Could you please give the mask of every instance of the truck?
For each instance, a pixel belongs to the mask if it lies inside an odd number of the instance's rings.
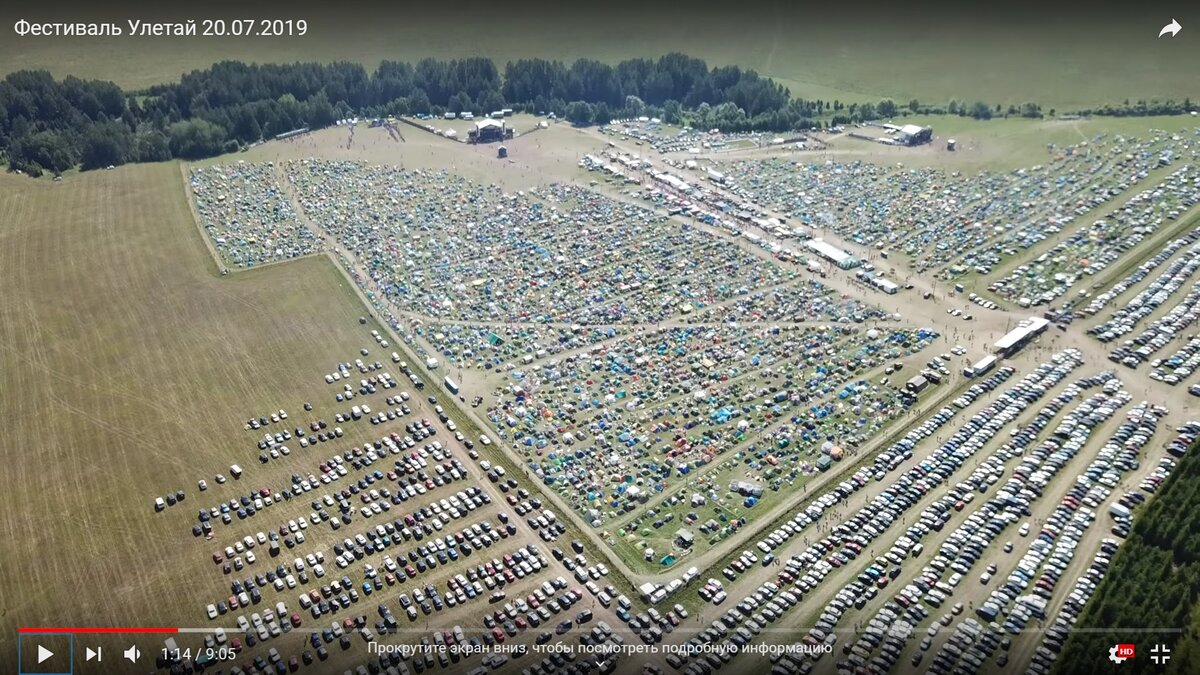
[[[964,376],[969,377],[973,377],[984,374],[993,368],[998,361],[994,355],[988,355],[983,358],[974,364],[964,367],[963,372]]]
[[[1126,519],[1130,517],[1131,513],[1130,509],[1123,505],[1118,503],[1110,504],[1109,511],[1111,516],[1117,519]]]

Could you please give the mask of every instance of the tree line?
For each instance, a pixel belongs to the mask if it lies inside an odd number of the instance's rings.
[[[321,128],[345,117],[473,111],[484,114],[504,107],[533,112],[554,112],[582,125],[608,121],[613,115],[662,114],[681,122],[687,109],[701,111],[701,117],[734,128],[785,129],[809,124],[822,106],[791,99],[784,86],[739,67],[709,67],[703,60],[672,53],[658,59],[632,59],[613,65],[582,58],[570,64],[528,58],[508,63],[502,73],[491,59],[422,60],[414,64],[385,60],[372,74],[356,63],[247,64],[231,60],[183,75],[179,81],[129,93],[110,82],[67,77],[58,81],[45,71],[14,72],[0,81],[0,153],[11,168],[39,176],[44,170],[57,173],[79,166],[90,169],[131,162],[198,158],[219,154],[302,127]]]
[[[793,98],[785,87],[752,71],[733,66],[709,66],[704,60],[673,52],[657,59],[634,58],[613,65],[590,59],[566,62],[541,59],[519,59],[499,68],[493,60],[481,57],[450,60],[424,59],[414,64],[385,60],[371,73],[358,63],[247,64],[231,60],[183,75],[178,81],[127,93],[111,82],[66,77],[58,81],[45,71],[17,71],[0,80],[0,156],[11,168],[34,174],[175,158],[194,159],[224,153],[301,127],[322,128],[342,118],[472,111],[485,114],[503,108],[538,113],[554,113],[578,125],[603,124],[616,117],[651,115],[670,123],[734,131],[786,131],[882,119],[912,113],[964,115],[984,119],[1002,115],[1043,116],[1038,104],[1026,103],[1004,109],[981,102],[926,106],[914,100],[902,106],[887,98],[875,104]],[[1129,104],[1090,111],[1099,114],[1158,114],[1190,108],[1188,101],[1181,104]]]

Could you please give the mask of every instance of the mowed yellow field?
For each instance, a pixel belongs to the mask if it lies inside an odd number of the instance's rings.
[[[0,534],[5,552],[0,558],[0,654],[12,654],[17,626],[74,625],[203,625],[205,603],[215,602],[228,581],[207,557],[217,544],[195,540],[190,529],[197,510],[263,485],[284,486],[296,465],[258,463],[257,435],[241,428],[245,419],[285,407],[300,424],[304,399],[333,396],[321,376],[337,361],[352,361],[378,326],[357,322],[363,309],[343,275],[323,255],[226,277],[219,276],[189,212],[179,166],[174,163],[132,166],[72,176],[59,183],[0,175],[0,369],[4,382],[0,405],[4,485],[0,492]],[[217,487],[212,478],[235,461],[247,470],[244,480]],[[185,488],[187,501],[155,514],[153,498]],[[256,530],[276,524],[269,514],[253,524]],[[202,477],[215,487],[203,494],[196,487]]]

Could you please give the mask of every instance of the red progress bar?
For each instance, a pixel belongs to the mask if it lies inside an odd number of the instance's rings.
[[[97,634],[120,633],[167,633],[172,634],[181,632],[175,627],[20,627],[18,633],[80,633]]]

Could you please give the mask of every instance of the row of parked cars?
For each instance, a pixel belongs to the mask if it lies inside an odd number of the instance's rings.
[[[1153,256],[1145,261],[1125,277],[1115,283],[1106,291],[1093,297],[1087,306],[1075,312],[1078,316],[1086,318],[1094,315],[1128,290],[1143,281],[1156,269],[1165,263],[1185,247],[1190,247],[1187,253],[1171,265],[1128,305],[1131,310],[1137,301],[1152,298],[1157,294],[1157,289],[1161,289],[1188,261],[1200,254],[1200,245],[1195,245],[1200,239],[1200,226],[1190,231],[1183,236],[1169,241]],[[1119,308],[1115,314],[1124,314]]]
[[[400,569],[388,555],[383,559],[388,572],[381,579],[370,565],[366,566],[368,580],[362,584],[363,594],[368,595],[382,588],[385,582],[390,585],[458,556],[460,550],[465,556],[475,549],[482,550],[510,533],[504,531],[503,537],[485,521],[446,537],[427,549],[423,544],[408,555],[416,561]],[[308,570],[312,570],[318,579],[325,576],[323,551],[308,554],[308,569],[303,559],[295,558],[294,573],[284,564],[246,581],[236,580],[232,584],[234,593],[229,600],[209,605],[210,618],[235,608],[258,602],[261,598],[258,588],[273,584],[277,591],[309,583]],[[400,519],[394,523],[380,524],[368,532],[334,545],[338,567],[346,567],[351,563],[401,540],[400,536],[392,540],[392,535],[408,529]],[[348,607],[361,599],[358,590],[345,575],[341,580],[301,595],[301,607],[312,611],[314,618]],[[476,486],[444,500],[449,508],[452,501],[462,505],[465,512],[490,502],[490,498]],[[226,553],[237,552],[233,546]]]
[[[418,617],[418,609],[427,615],[460,602],[458,595],[476,597],[483,594],[483,587],[493,588],[506,584],[505,580],[534,575],[547,564],[545,556],[533,546],[519,548],[501,559],[489,561],[456,576],[450,583],[451,590],[443,597],[430,583],[402,594],[396,600],[411,621]],[[328,603],[330,612],[349,607],[361,598],[349,576],[344,577],[302,595],[300,601],[303,607],[313,609]],[[362,616],[353,619],[348,617],[342,622],[334,621],[330,627],[310,636],[319,659],[324,660],[328,654],[323,645],[340,638],[343,649],[348,648],[348,633],[356,630],[368,641],[375,638]],[[363,595],[369,595],[384,583],[381,579],[403,575],[406,568],[386,554],[380,571],[369,564],[364,566]],[[385,603],[379,606],[380,618],[374,628],[381,633],[397,631],[396,619]],[[396,667],[398,672],[407,672],[407,665],[399,661],[384,665],[382,659],[379,666],[371,665],[369,672],[380,672],[386,667]],[[285,622],[278,622],[282,633],[300,625],[299,613],[293,613]],[[239,623],[247,622],[247,639],[252,640],[260,631],[253,615],[248,622],[241,616]],[[261,614],[268,638],[276,633],[269,614]],[[335,545],[335,551],[362,545],[362,541],[347,540]],[[310,553],[309,566],[319,568],[324,555]],[[413,669],[419,672],[432,665],[417,657],[413,662]],[[313,657],[310,651],[303,655],[304,664],[312,663]],[[296,565],[302,570],[306,561],[297,559]],[[473,527],[463,531],[478,535]],[[484,532],[484,526],[477,523],[474,527]],[[443,542],[456,540],[448,536]]]
[[[771,629],[772,624],[781,620],[785,613],[801,602],[803,594],[797,590],[783,588],[773,581],[765,581],[738,601],[724,613],[711,621],[703,630],[689,638],[680,649],[667,655],[666,660],[670,666],[688,675],[704,675],[720,669],[730,661],[740,648],[749,644]],[[683,606],[676,605],[673,612],[687,616]]]
[[[526,598],[518,598],[513,602],[506,602],[504,606],[484,616],[484,627],[490,629],[494,642],[502,642],[528,629],[540,627],[543,623],[547,624],[557,616],[569,610],[583,599],[582,591],[576,588],[568,590],[562,577],[557,577],[551,581],[546,581]],[[534,639],[537,644],[546,644],[556,635],[560,636],[569,632],[576,623],[581,625],[594,618],[590,609],[584,609],[576,614],[574,620],[565,617],[556,624],[553,633],[545,630]],[[503,597],[495,601],[503,602]]]
[[[1056,615],[1045,629],[1041,642],[1037,648],[1027,672],[1031,675],[1045,675],[1049,672],[1056,655],[1060,653],[1073,627],[1083,610],[1087,602],[1107,573],[1113,556],[1118,548],[1119,542],[1112,539],[1104,539],[1088,567],[1076,581],[1074,586]]]
[[[368,362],[364,362],[362,358],[356,358],[353,364],[346,362],[338,363],[336,369],[330,373],[325,375],[325,381],[329,384],[345,379],[347,380],[351,378],[351,368],[357,369],[360,374],[366,374],[383,369],[383,365],[381,361]],[[368,356],[369,352],[364,349],[359,351],[364,356]]]
[[[1176,457],[1183,457],[1196,442],[1198,437],[1200,437],[1200,421],[1192,420],[1178,426],[1175,430],[1176,434],[1167,444],[1167,452]]]
[[[1184,345],[1175,352],[1166,357],[1157,359],[1151,362],[1152,370],[1149,374],[1152,379],[1166,383],[1173,386],[1190,377],[1200,366],[1200,335],[1192,334]],[[1188,391],[1194,395],[1200,395],[1197,391],[1198,386],[1193,384]]]
[[[856,641],[845,646],[846,666],[891,669],[899,659],[909,637],[933,610],[947,603],[971,569],[1006,528],[1028,513],[1029,500],[1037,498],[1041,488],[1029,489],[1020,487],[1024,479],[1015,477],[1002,486],[947,537],[939,552],[912,581],[882,607]],[[1069,386],[1066,391],[1041,410],[1033,422],[983,461],[971,477],[924,510],[921,523],[962,503],[961,488],[983,492],[996,482],[989,479],[1003,471],[1004,464],[1018,456],[1059,465],[1058,458],[1051,457],[1058,444],[1041,445],[1032,451],[1026,450],[1040,431],[1044,429],[1065,403],[1077,397],[1082,390],[1079,385],[1095,387],[1095,378],[1086,378]],[[825,612],[836,615],[850,605],[861,608],[863,585],[880,576],[867,574],[847,586]],[[962,602],[954,604],[938,621],[933,621],[912,660],[914,668],[920,664],[941,626],[948,626],[963,609]],[[952,636],[948,653],[982,662],[986,654],[969,652]],[[979,580],[986,585],[998,570],[994,564],[990,564]],[[929,532],[916,526],[908,534],[918,540]],[[963,622],[967,629],[980,627],[973,618]],[[1031,532],[1027,522],[1018,532],[1024,537]],[[1004,642],[999,636],[992,636],[986,642]],[[940,655],[934,661],[948,662],[950,657]],[[1004,544],[1005,552],[1013,549],[1011,541]],[[1002,651],[999,661],[1006,662],[1007,658]],[[991,643],[988,653],[997,646]]]
[[[383,458],[385,447],[395,453],[399,452],[393,439],[385,437],[374,442],[373,446],[350,448],[320,464],[320,476],[311,473],[306,476],[293,473],[291,486],[275,492],[268,488],[199,511],[198,522],[193,528],[193,533],[197,535],[211,533],[213,519],[219,519],[226,524],[231,524],[234,514],[241,520],[252,517],[270,505],[287,500],[349,476],[348,462],[355,470],[360,470]],[[371,483],[382,478],[378,471],[359,480],[357,485],[349,488],[353,494],[366,487],[363,482]],[[327,425],[323,419],[312,423],[314,429],[324,429]],[[328,438],[341,437],[343,433],[339,427]],[[234,464],[231,469],[236,477],[241,475],[241,469]],[[330,519],[314,515],[311,519],[313,523]],[[280,448],[271,447],[271,452],[279,452]],[[302,435],[304,431],[298,427],[296,432]],[[218,482],[224,482],[223,476],[218,476]],[[287,455],[286,446],[281,446]]]
[[[781,581],[788,580],[802,593],[812,590],[836,567],[845,565],[859,556],[925,494],[942,484],[1003,427],[1081,364],[1081,356],[1076,349],[1058,353],[1000,396],[995,402],[975,415],[940,447],[900,477],[887,489],[848,519],[835,527],[829,535],[813,543],[801,554],[790,559],[780,577]],[[918,538],[934,527],[940,528],[940,520],[931,516],[924,522],[914,523],[874,565],[879,576],[868,576],[869,584],[856,580],[863,594],[873,593],[894,576],[892,569],[919,548]],[[878,456],[875,465],[876,479],[899,466],[912,452],[918,442],[954,417],[958,412],[948,408],[936,413]],[[871,476],[872,469],[867,468],[814,502],[803,515],[808,522],[817,519],[823,510],[839,502],[862,487]],[[805,638],[809,641],[822,644],[831,634],[839,616],[827,611],[821,626],[813,626]],[[968,396],[977,397],[999,384],[1013,373],[998,371],[987,380],[981,380],[968,391]],[[980,485],[986,487],[994,483],[987,478],[996,473],[994,468],[986,466],[974,474]],[[853,606],[854,599],[842,598],[846,607]],[[792,521],[793,527],[808,523]]]
[[[1148,444],[1165,409],[1143,405],[1133,408],[1123,423],[1098,452],[1095,458],[1081,473],[1045,522],[1005,582],[991,593],[987,601],[976,608],[976,614],[986,623],[985,630],[992,639],[960,644],[948,643],[951,649],[944,647],[932,665],[939,672],[976,672],[991,653],[995,637],[1003,633],[1021,634],[1032,621],[1046,621],[1045,610],[1060,580],[1073,559],[1087,530],[1098,517],[1093,509],[1107,499],[1113,487],[1100,479],[1114,470],[1119,473],[1133,469],[1137,465],[1131,461]],[[1067,635],[1061,625],[1047,631],[1047,642],[1040,647],[1034,657],[1034,670],[1043,670],[1051,664]],[[1084,577],[1066,599],[1067,604],[1081,607],[1095,589],[1094,581]],[[1103,423],[1103,419],[1091,419],[1085,414],[1076,415],[1076,427],[1071,430],[1071,438],[1085,436]],[[1106,568],[1117,542],[1109,540],[1102,544],[1100,563]],[[1120,392],[1126,403],[1130,398],[1126,392]],[[999,661],[1007,661],[1007,655],[1002,652]]]
[[[1151,322],[1136,336],[1111,351],[1109,359],[1130,367],[1137,367],[1140,363],[1151,360],[1151,356],[1174,340],[1200,317],[1200,282],[1192,285],[1186,296],[1163,316]]]

